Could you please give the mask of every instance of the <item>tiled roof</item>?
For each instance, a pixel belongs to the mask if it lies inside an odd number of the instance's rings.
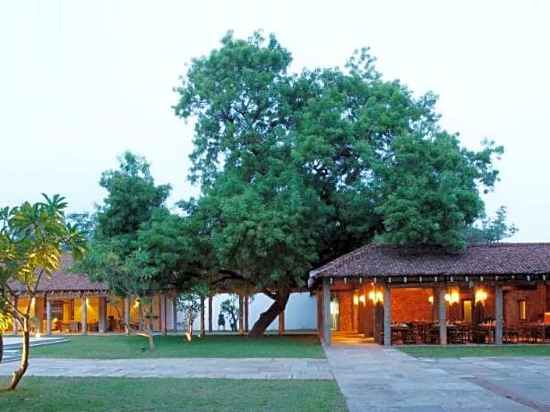
[[[38,293],[65,292],[93,291],[104,292],[108,291],[108,288],[106,284],[99,282],[92,282],[86,274],[77,273],[73,273],[69,271],[73,263],[73,260],[71,256],[67,254],[62,257],[61,269],[53,274],[50,278],[44,277],[40,280],[37,291]],[[12,282],[10,285],[13,289],[19,292],[25,292],[25,289],[23,285],[17,282]]]
[[[550,243],[497,243],[493,244],[474,245],[468,246],[464,252],[453,254],[446,253],[440,249],[434,248],[419,248],[414,250],[384,245],[370,245],[364,246],[338,258],[317,269],[310,272],[310,283],[319,277],[347,277],[360,276],[369,277],[455,275],[481,276],[486,275],[515,275],[550,274]]]

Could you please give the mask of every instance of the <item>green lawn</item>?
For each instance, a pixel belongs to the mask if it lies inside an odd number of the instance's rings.
[[[472,357],[488,357],[511,356],[523,357],[524,356],[550,356],[550,345],[507,345],[503,346],[450,346],[446,347],[436,346],[408,346],[399,347],[400,350],[408,354],[416,357],[431,358],[449,358]]]
[[[145,338],[138,336],[69,336],[70,342],[33,348],[31,350],[31,357],[79,358],[104,359],[180,357],[215,357],[236,358],[253,357],[324,358],[324,353],[321,347],[317,336],[308,335],[290,336],[267,336],[256,339],[240,336],[209,336],[202,338],[194,338],[191,343],[185,342],[181,336],[155,336],[156,350],[151,352],[146,349],[148,346]]]
[[[144,378],[135,379],[125,378],[60,378],[24,377],[20,386],[15,392],[0,392],[0,411],[5,412],[39,411],[43,412],[82,411],[270,411],[347,411],[344,400],[335,381],[280,380],[184,379]]]

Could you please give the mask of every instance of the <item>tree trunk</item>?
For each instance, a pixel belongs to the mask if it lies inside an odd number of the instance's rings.
[[[29,321],[28,317],[23,317],[23,341],[21,357],[20,364],[19,368],[12,374],[12,378],[8,388],[8,390],[15,390],[22,377],[23,377],[28,367],[28,363],[30,348],[30,340]]]
[[[277,294],[277,298],[267,310],[261,314],[259,318],[253,326],[248,335],[250,337],[258,337],[262,336],[269,325],[276,319],[280,312],[284,311],[290,295],[288,291],[279,291]]]

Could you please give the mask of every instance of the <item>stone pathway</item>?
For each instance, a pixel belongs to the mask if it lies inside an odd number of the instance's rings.
[[[403,353],[396,349],[386,349],[374,344],[357,344],[349,343],[334,345],[325,349],[331,369],[346,399],[350,412],[361,411],[420,411],[424,412],[437,411],[512,411],[516,412],[537,410],[542,411],[550,410],[550,403],[544,403],[550,398],[550,365],[535,360],[529,361],[523,359],[515,360],[524,366],[518,370],[511,362],[504,375],[502,365],[507,361],[481,360],[419,360]],[[502,385],[494,385],[492,381],[496,376]],[[484,377],[485,381],[475,380]],[[526,400],[536,402],[528,404]]]
[[[334,379],[326,359],[264,358],[239,358],[235,359],[219,358],[170,358],[148,359],[122,359],[108,360],[35,358],[31,360],[27,375],[32,376],[98,377],[102,376],[117,377],[130,377],[134,378],[147,377],[196,378],[260,379],[313,379],[330,380]],[[18,365],[14,363],[0,364],[0,375],[9,375]]]

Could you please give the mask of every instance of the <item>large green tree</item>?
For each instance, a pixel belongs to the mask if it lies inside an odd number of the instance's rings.
[[[433,93],[417,97],[401,82],[382,79],[367,48],[357,52],[343,68],[305,70],[298,74],[288,73],[292,55],[272,36],[264,38],[259,32],[247,39],[235,39],[230,33],[224,37],[220,48],[203,57],[193,60],[177,91],[180,97],[174,111],[178,117],[195,120],[194,148],[190,178],[201,185],[202,192],[188,216],[200,221],[201,235],[210,242],[216,270],[235,280],[251,284],[276,300],[252,328],[251,335],[260,335],[286,304],[290,290],[303,286],[308,270],[374,239],[399,244],[435,244],[451,248],[463,247],[467,227],[484,213],[479,189],[491,190],[498,174],[492,165],[494,156],[503,150],[490,143],[478,152],[462,149],[456,137],[440,129]]]
[[[118,169],[104,172],[101,177],[100,184],[107,192],[107,196],[98,208],[96,215],[96,223],[89,253],[80,266],[93,279],[107,282],[115,294],[124,297],[137,297],[139,302],[140,320],[139,333],[146,335],[152,350],[154,347],[151,330],[151,296],[156,291],[172,286],[171,267],[173,252],[167,244],[153,235],[160,219],[168,219],[170,216],[164,205],[170,191],[170,185],[156,185],[150,171],[149,165],[144,159],[127,151],[121,158]],[[176,243],[177,238],[168,240]]]

